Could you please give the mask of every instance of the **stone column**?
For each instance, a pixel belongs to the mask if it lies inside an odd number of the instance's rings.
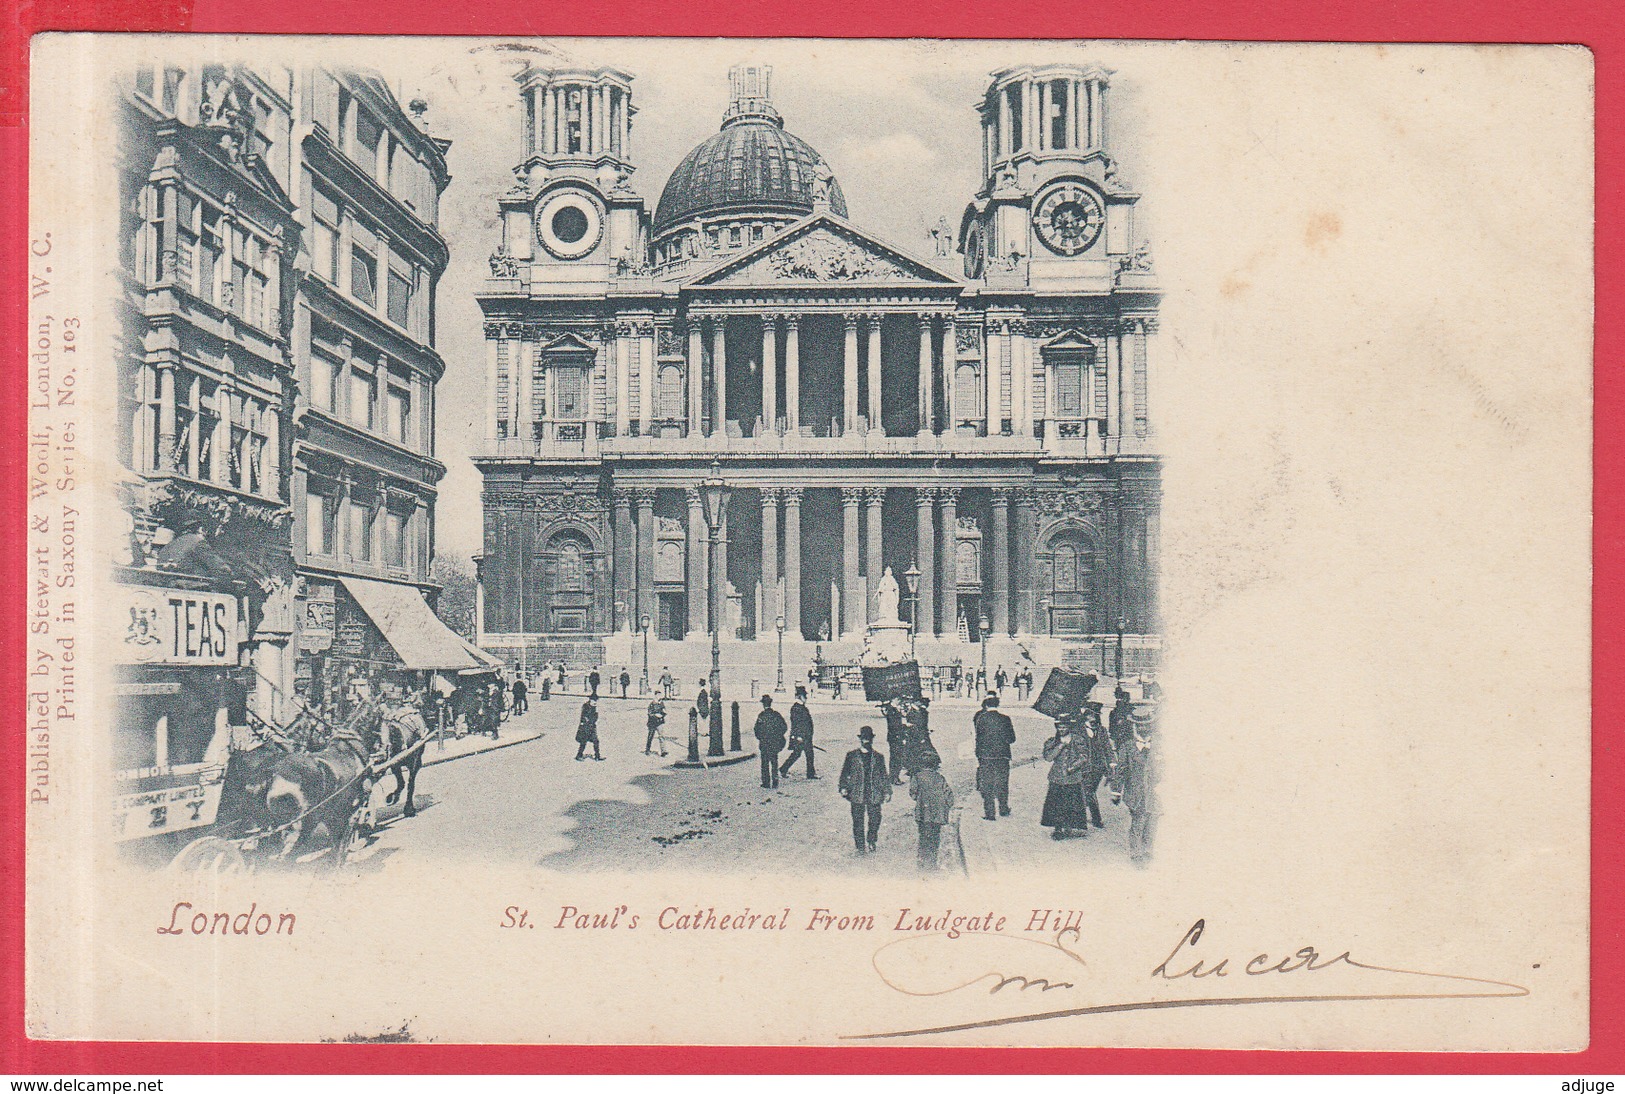
[[[1002,87],[997,90],[999,127],[996,145],[997,156],[1002,159],[1015,149],[1015,138],[1012,128],[1012,113],[1010,105],[1009,87]]]
[[[1107,400],[1106,423],[1106,454],[1117,455],[1121,439],[1120,424],[1120,393],[1121,389],[1119,337],[1115,332],[1105,335],[1104,344],[1106,363],[1106,390]]]
[[[843,575],[841,617],[843,634],[853,638],[861,633],[868,616],[862,607],[864,596],[859,570],[860,526],[859,507],[864,495],[864,489],[856,487],[842,487],[840,491],[843,522],[843,544],[842,553]]]
[[[658,380],[657,344],[655,327],[652,321],[639,323],[638,338],[638,380],[640,433],[647,437],[651,432]]]
[[[688,328],[688,348],[686,374],[688,405],[688,436],[701,436],[703,424],[703,338],[700,319],[690,318]]]
[[[1097,84],[1092,78],[1086,85],[1087,111],[1087,120],[1085,128],[1087,136],[1087,148],[1092,149],[1099,146],[1098,135],[1098,120],[1099,112]]]
[[[955,389],[957,377],[957,340],[955,318],[951,313],[944,320],[941,347],[943,402],[945,419],[943,423],[943,432],[950,437],[955,434],[957,423],[956,394]]]
[[[535,342],[527,336],[513,346],[517,352],[514,364],[515,377],[514,436],[529,439],[533,433],[532,425],[534,400],[533,391]],[[387,389],[387,371],[380,367],[380,389]]]
[[[784,551],[785,614],[787,623],[787,632],[798,639],[802,637],[800,594],[801,570],[800,566],[801,506],[803,488],[793,487],[783,489],[785,536]]]
[[[1135,435],[1134,358],[1133,344],[1135,337],[1133,331],[1135,323],[1125,322],[1117,339],[1119,383],[1120,387],[1118,401],[1121,416],[1120,433],[1124,440],[1123,449],[1130,447],[1130,439]]]
[[[984,410],[985,428],[987,436],[997,436],[1002,429],[1001,387],[1003,360],[1007,339],[1004,332],[1007,328],[1007,322],[1002,322],[996,334],[990,329],[984,343],[984,381],[985,385]]]
[[[868,382],[868,422],[870,430],[884,432],[882,406],[882,328],[883,314],[873,313],[867,316],[868,330],[867,376]],[[874,573],[871,577],[871,586],[879,575]]]
[[[498,353],[502,330],[500,324],[487,324],[485,328],[486,340],[486,437],[494,441],[498,435],[498,400],[499,370]],[[334,385],[342,391],[348,383],[347,377],[335,378]],[[332,409],[339,414],[339,408],[336,404]]]
[[[959,489],[950,487],[939,490],[941,505],[941,564],[942,578],[941,609],[938,615],[943,635],[956,636],[959,613],[957,587],[957,531],[958,527],[957,504]],[[971,621],[971,627],[976,625],[975,621]]]
[[[1032,371],[1031,344],[1026,323],[1017,323],[1012,325],[1011,350],[1012,369],[1011,396],[1012,433],[1016,436],[1026,436],[1031,433],[1032,407]]]
[[[991,491],[991,519],[986,542],[989,552],[988,584],[990,588],[989,603],[989,616],[994,633],[1002,636],[1010,633],[1010,618],[1008,600],[1010,583],[1008,542],[1010,490],[999,486]]]
[[[718,316],[712,320],[713,342],[712,365],[713,393],[712,436],[726,437],[727,408],[726,403],[726,322],[724,317]]]
[[[785,401],[787,424],[787,432],[793,435],[799,434],[800,424],[800,379],[799,316],[792,314],[785,317],[786,329],[786,355]],[[800,623],[793,623],[797,628]]]
[[[1016,618],[1015,623],[1016,633],[1029,634],[1045,629],[1043,622],[1034,618],[1035,530],[1037,495],[1032,487],[1021,487],[1015,493],[1015,525],[1012,536]]]
[[[1079,103],[1078,81],[1070,78],[1067,83],[1068,93],[1068,133],[1069,147],[1075,149],[1080,147]]]
[[[934,635],[934,600],[935,582],[933,512],[937,492],[935,488],[917,487],[916,492],[916,554],[915,565],[920,572],[917,600],[915,627],[916,633],[923,638]]]
[[[632,627],[634,631],[641,625],[640,617],[644,614],[650,615],[652,622],[656,616],[654,572],[655,530],[655,491],[651,489],[640,489],[635,492],[637,525],[636,598],[635,608],[631,609]]]
[[[844,338],[843,343],[843,412],[842,433],[856,431],[859,413],[858,330],[859,315],[847,312],[843,317]]]
[[[615,430],[617,437],[630,435],[631,409],[630,395],[631,387],[631,344],[632,326],[626,322],[619,322],[616,326],[615,352],[616,388]]]
[[[686,538],[686,582],[688,617],[687,622],[687,634],[691,639],[708,633],[706,611],[705,592],[707,588],[706,559],[708,536],[701,495],[698,487],[686,487],[685,492],[687,507]]]
[[[613,602],[623,605],[613,623],[616,634],[628,631],[627,620],[632,610],[634,583],[632,497],[625,489],[615,489],[613,495]]]
[[[771,433],[776,432],[778,416],[777,375],[776,316],[770,314],[762,316],[762,416],[765,428]]]
[[[867,619],[874,621],[874,601],[873,594],[883,573],[883,505],[886,494],[886,487],[866,487],[864,493],[866,508],[866,597],[868,601]]]
[[[918,391],[918,434],[923,436],[932,433],[932,394],[933,390],[932,369],[932,342],[931,317],[927,314],[919,314],[917,318],[919,334]]]
[[[781,613],[782,605],[779,594],[779,547],[778,540],[780,491],[775,488],[762,488],[761,493],[762,524],[761,571],[763,613],[769,618],[758,621],[758,633],[763,635],[765,627],[771,625],[772,617]]]
[[[1050,102],[1048,81],[1037,83],[1037,148],[1042,151],[1048,149],[1050,144],[1049,108]]]

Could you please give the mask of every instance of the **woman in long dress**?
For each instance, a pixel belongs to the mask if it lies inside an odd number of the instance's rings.
[[[1041,825],[1052,829],[1052,839],[1061,840],[1074,836],[1087,836],[1088,819],[1082,785],[1091,759],[1087,742],[1081,734],[1082,715],[1070,715],[1056,721],[1056,734],[1044,743],[1042,757],[1051,764],[1048,789],[1041,816]]]

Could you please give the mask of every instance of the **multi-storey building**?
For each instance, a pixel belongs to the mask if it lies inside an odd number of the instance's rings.
[[[482,646],[625,662],[646,619],[658,664],[679,661],[707,627],[706,596],[714,597],[726,639],[776,638],[780,618],[791,643],[822,642],[825,659],[855,661],[882,575],[918,574],[916,593],[904,592],[926,665],[965,661],[985,634],[1013,664],[1018,652],[1092,657],[1124,630],[1131,665],[1143,665],[1155,646],[1159,473],[1152,412],[1157,295],[1131,191],[1108,150],[1108,72],[1067,64],[999,71],[977,106],[982,128],[981,183],[955,233],[943,223],[932,256],[915,256],[849,221],[844,192],[824,157],[790,132],[769,98],[768,69],[736,67],[722,126],[676,166],[651,216],[631,186],[632,77],[620,71],[529,68],[518,75],[526,120],[516,186],[499,197],[503,229],[485,289],[487,414],[485,424]],[[728,483],[732,500],[714,572],[708,566],[700,484],[716,475]],[[764,659],[741,646],[731,663]]]
[[[449,142],[428,134],[375,75],[316,67],[304,73],[293,135],[298,165],[291,181],[309,261],[294,308],[294,362],[299,384],[291,488],[298,587],[298,689],[319,698],[352,671],[472,667],[470,652],[435,619],[425,599],[436,591],[430,580],[437,485],[446,470],[435,456],[435,387],[446,367],[435,349],[434,298],[449,252],[437,227],[439,198],[449,181],[445,158]]]
[[[218,800],[218,772],[234,726],[291,718],[295,689],[345,657],[384,669],[472,668],[479,655],[437,622],[428,604],[435,486],[445,470],[433,457],[433,390],[444,369],[433,348],[433,293],[448,252],[434,225],[439,195],[446,185],[445,145],[406,117],[386,87],[373,76],[269,65],[157,63],[131,72],[121,90],[118,375],[117,439],[127,528],[116,570],[123,638],[115,763],[125,780],[117,812],[123,835],[172,834],[209,823]]]

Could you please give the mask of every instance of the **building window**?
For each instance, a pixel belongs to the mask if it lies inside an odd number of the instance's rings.
[[[1084,360],[1075,356],[1056,361],[1051,373],[1055,378],[1055,418],[1082,418],[1084,414]]]
[[[362,365],[352,365],[350,372],[349,411],[349,419],[353,424],[368,429],[375,428],[374,398],[374,380],[371,370]]]
[[[194,477],[203,480],[217,480],[221,478],[220,454],[217,450],[217,439],[222,416],[220,402],[226,397],[214,381],[201,380],[197,385],[198,399],[198,411],[196,421],[196,466]]]
[[[391,438],[403,443],[409,438],[411,423],[411,397],[409,376],[400,370],[390,369],[386,411],[386,431]]]
[[[312,272],[331,284],[339,284],[339,259],[340,215],[337,203],[320,189],[312,188],[312,233],[311,238]]]
[[[407,556],[406,549],[409,517],[405,514],[391,510],[386,513],[385,534],[385,561],[391,568],[402,569],[407,568]]]
[[[960,363],[956,369],[955,413],[960,419],[980,417],[980,406],[982,392],[978,367],[973,363]]]
[[[1024,85],[1016,84],[1007,88],[1005,92],[1009,106],[1009,114],[1012,130],[1009,143],[1011,152],[1019,152],[1026,146],[1024,118]]]
[[[176,368],[173,381],[175,416],[175,438],[168,469],[187,475],[192,475],[191,450],[194,436],[195,410],[193,399],[195,383],[192,375]]]
[[[311,404],[321,410],[331,413],[336,412],[339,404],[338,379],[344,373],[342,361],[314,347],[310,357],[310,384],[308,395]]]
[[[684,401],[685,396],[683,370],[681,366],[672,363],[662,366],[660,373],[660,417],[670,419],[682,418],[685,412]]]
[[[377,302],[377,258],[358,245],[352,245],[351,266],[351,294],[355,299],[369,307],[376,308]]]
[[[555,556],[556,560],[555,592],[579,592],[586,589],[586,569],[584,563],[584,553],[580,542],[572,537],[556,540]]]
[[[956,584],[961,587],[979,585],[981,581],[980,560],[977,542],[970,540],[961,540],[957,542],[955,556]]]
[[[413,287],[411,268],[392,259],[388,275],[387,313],[391,322],[404,329],[408,327],[410,321]]]
[[[566,367],[553,370],[555,415],[560,420],[583,420],[586,415],[587,370],[580,368]]]
[[[183,94],[186,74],[181,68],[171,65],[164,68],[161,106],[164,112],[171,115],[178,115]]]
[[[374,558],[377,517],[377,509],[371,505],[370,501],[352,497],[349,501],[349,553],[352,558],[363,561],[370,561]]]
[[[307,553],[331,556],[336,554],[338,498],[310,490],[306,496],[306,511]]]
[[[1093,550],[1079,533],[1069,532],[1061,535],[1052,547],[1052,591],[1056,593],[1086,593],[1090,590],[1093,565]]]
[[[369,177],[377,177],[379,158],[379,147],[383,132],[382,128],[366,109],[356,104],[352,104],[355,111],[355,140],[349,151],[351,159],[361,167]]]
[[[222,236],[223,226],[219,211],[205,206],[201,213],[201,228],[199,232],[199,246],[196,276],[196,294],[203,299],[217,305],[221,303],[216,284],[218,267],[224,252]]]
[[[149,100],[153,99],[155,83],[154,72],[151,67],[144,66],[137,70],[135,78],[135,89],[137,94]]]

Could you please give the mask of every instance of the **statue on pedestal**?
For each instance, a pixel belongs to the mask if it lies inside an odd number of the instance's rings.
[[[889,622],[900,621],[899,606],[900,596],[899,587],[890,567],[886,567],[876,587],[875,600],[876,622]]]

